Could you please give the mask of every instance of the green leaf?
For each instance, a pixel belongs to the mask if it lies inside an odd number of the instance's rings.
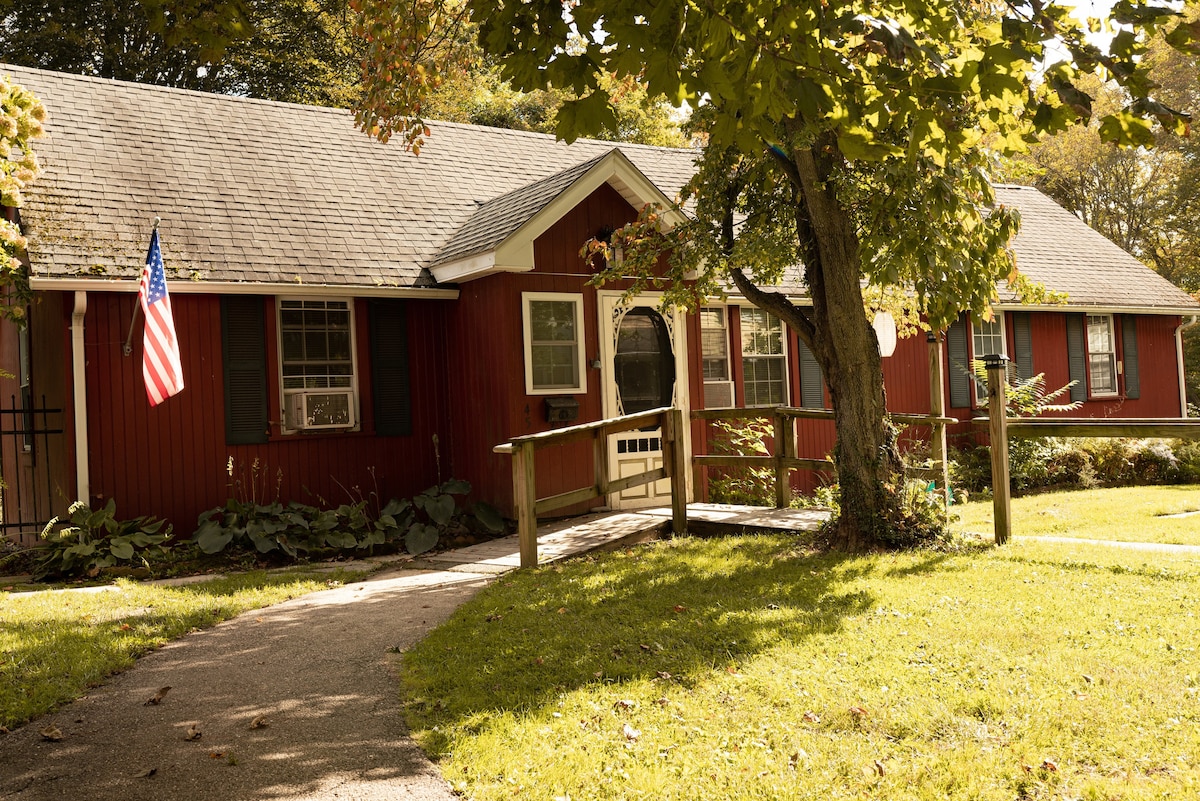
[[[444,493],[456,495],[462,495],[469,494],[471,490],[471,484],[467,481],[459,479],[450,479],[441,485],[440,491]]]
[[[477,502],[473,508],[473,513],[475,517],[484,528],[489,532],[495,534],[502,533],[505,529],[505,524],[503,519],[496,508],[485,502]]]
[[[193,540],[202,551],[207,554],[213,554],[221,552],[233,540],[233,531],[222,527],[219,522],[210,519],[201,524],[193,536]]]
[[[135,550],[132,544],[125,537],[114,537],[109,540],[109,549],[112,555],[118,559],[123,560],[128,560],[133,558]]]
[[[426,496],[424,503],[424,510],[433,521],[439,525],[447,525],[453,517],[456,507],[456,502],[453,496],[448,495]]]
[[[405,541],[406,550],[412,555],[418,555],[435,547],[438,541],[439,533],[436,527],[418,523],[412,526],[406,534]]]

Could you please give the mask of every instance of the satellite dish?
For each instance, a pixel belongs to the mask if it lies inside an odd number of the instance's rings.
[[[897,329],[893,314],[882,310],[875,315],[872,325],[878,340],[881,357],[889,357],[894,354],[897,343]]]

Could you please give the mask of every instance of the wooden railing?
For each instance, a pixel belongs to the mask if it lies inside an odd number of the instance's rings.
[[[644,412],[518,437],[494,448],[495,453],[511,454],[515,503],[517,517],[521,567],[537,566],[537,516],[545,513],[667,478],[671,480],[672,510],[672,531],[678,535],[686,532],[687,465],[683,413],[679,409],[662,408]],[[538,449],[591,439],[595,479],[591,485],[539,499],[536,493],[535,455]],[[663,467],[616,479],[609,477],[609,436],[622,432],[655,427],[661,428],[663,445]]]
[[[774,453],[766,455],[695,455],[692,461],[697,466],[760,468],[768,467],[773,470],[775,503],[777,508],[787,508],[791,502],[790,471],[797,469],[820,470],[834,470],[834,465],[827,459],[804,458],[795,456],[796,435],[795,422],[801,419],[834,421],[833,411],[785,407],[759,407],[694,410],[690,413],[693,420],[771,420]],[[906,469],[907,474],[935,480],[944,492],[947,482],[944,449],[937,449],[936,443],[945,443],[945,426],[959,421],[953,418],[929,415],[891,414],[891,421],[908,425],[926,425],[931,427],[931,440],[934,444],[935,457],[928,467]]]
[[[972,423],[988,426],[990,447],[994,514],[994,539],[997,544],[1005,544],[1011,536],[1011,493],[1008,445],[1009,438],[1024,439],[1046,437],[1095,437],[1104,438],[1135,437],[1200,439],[1200,419],[1177,418],[1173,419],[1135,418],[1104,419],[1090,418],[1007,418],[1007,386],[1005,378],[1007,358],[1002,356],[988,356],[984,359],[988,380],[988,418],[973,418]]]

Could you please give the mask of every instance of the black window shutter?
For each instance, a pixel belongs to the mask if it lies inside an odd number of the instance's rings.
[[[1069,379],[1076,383],[1071,387],[1070,394],[1072,402],[1087,400],[1087,369],[1086,356],[1084,348],[1084,314],[1067,314],[1066,319],[1067,347],[1068,353]]]
[[[377,436],[409,436],[412,432],[407,336],[406,307],[404,300],[373,300],[369,305],[370,327],[370,351],[375,431]]]
[[[801,408],[824,409],[824,396],[823,379],[820,367],[813,353],[802,339],[797,338],[799,357],[799,367],[801,386]]]
[[[1137,400],[1140,396],[1140,384],[1136,327],[1136,316],[1127,314],[1122,316],[1123,367],[1125,388],[1125,397]]]
[[[264,300],[263,296],[226,296],[221,298],[222,357],[224,376],[226,437],[227,444],[259,444],[268,442],[268,399]]]
[[[1031,335],[1030,312],[1017,312],[1012,315],[1014,334],[1014,340],[1015,360],[1018,378],[1023,379],[1030,379],[1034,374],[1032,340]]]
[[[968,345],[967,324],[961,315],[947,330],[946,339],[948,351],[948,364],[950,399],[950,406],[954,408],[969,408],[971,404],[970,388],[972,376]]]

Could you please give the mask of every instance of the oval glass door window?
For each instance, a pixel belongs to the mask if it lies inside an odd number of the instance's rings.
[[[675,377],[674,357],[669,332],[664,320],[656,310],[646,307],[635,307],[626,313],[618,330],[614,361],[615,382],[621,409],[624,414],[634,414],[651,409],[670,406],[673,400]]]

